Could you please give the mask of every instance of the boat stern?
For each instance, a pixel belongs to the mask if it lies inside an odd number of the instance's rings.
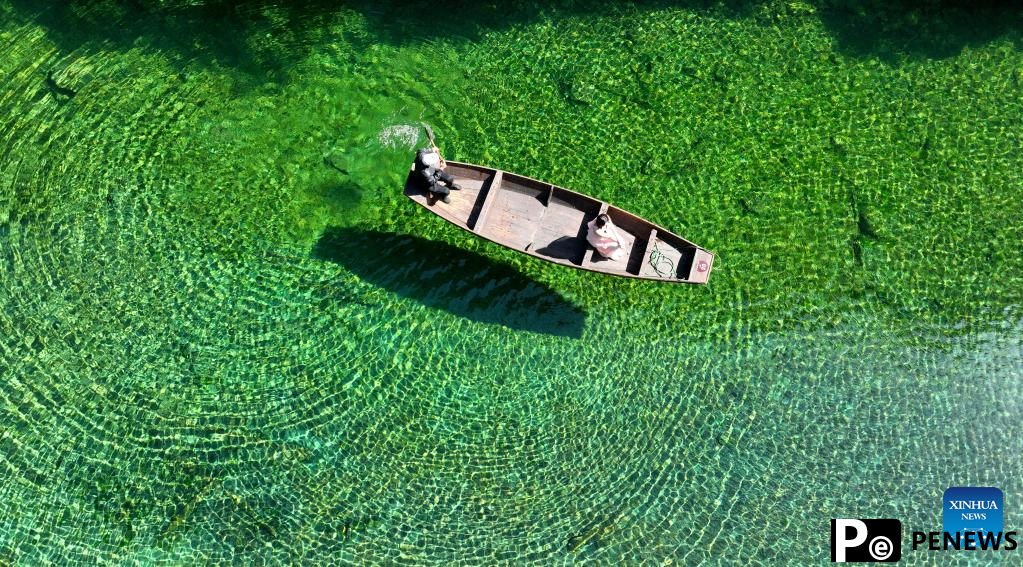
[[[689,274],[686,280],[687,282],[704,284],[708,281],[714,260],[714,254],[701,248],[697,248],[690,270]]]

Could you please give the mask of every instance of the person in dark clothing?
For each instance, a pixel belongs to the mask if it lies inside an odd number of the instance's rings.
[[[450,203],[449,191],[461,189],[454,181],[454,177],[444,171],[446,163],[441,156],[439,150],[436,146],[418,150],[415,161],[414,171],[415,177],[420,186],[425,189],[445,203]]]

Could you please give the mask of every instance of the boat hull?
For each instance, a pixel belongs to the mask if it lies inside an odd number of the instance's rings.
[[[615,276],[672,283],[706,284],[713,266],[714,254],[677,235],[633,214],[583,194],[512,173],[467,163],[448,161],[446,170],[463,189],[450,191],[450,204],[437,200],[414,181],[411,170],[403,193],[411,200],[462,229],[508,248],[560,265]],[[602,213],[608,214],[622,237],[626,255],[620,260],[605,259],[586,242],[587,223]]]

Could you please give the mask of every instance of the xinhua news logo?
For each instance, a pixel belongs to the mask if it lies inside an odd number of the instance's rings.
[[[1003,494],[1000,489],[993,487],[951,487],[943,494],[943,531],[920,532],[915,530],[912,535],[912,549],[915,551],[922,548],[931,551],[970,551],[974,552],[1003,551],[1017,551],[1016,531],[1004,531]]]
[[[1000,489],[993,487],[949,487],[943,495],[943,531],[948,534],[953,534],[958,543],[969,549],[975,548],[978,542],[990,541],[997,534],[999,540],[1004,527],[1003,515],[1003,494]],[[976,537],[966,537],[971,533]]]
[[[831,519],[831,562],[898,562],[901,558],[901,522],[896,519]]]

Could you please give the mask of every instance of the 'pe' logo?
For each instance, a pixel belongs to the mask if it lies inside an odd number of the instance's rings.
[[[898,562],[901,558],[901,521],[894,519],[831,519],[831,562]]]

